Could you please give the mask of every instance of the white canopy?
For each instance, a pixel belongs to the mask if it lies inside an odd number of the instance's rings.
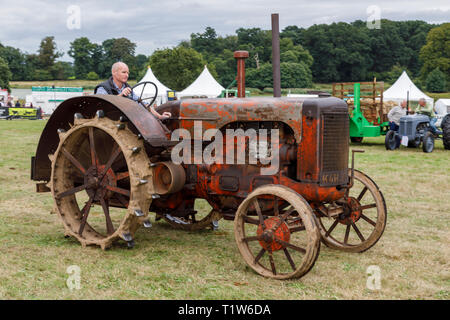
[[[436,111],[438,114],[445,115],[445,114],[450,113],[450,99],[440,99],[436,101],[435,106]]]
[[[218,97],[225,88],[218,83],[211,74],[205,65],[204,69],[195,81],[185,89],[177,94],[177,98],[186,97],[193,97],[195,96],[213,98]]]
[[[138,83],[143,83],[141,82],[149,81],[155,83],[158,89],[158,96],[154,102],[158,105],[167,102],[167,91],[173,91],[167,87],[160,82],[155,76],[152,71],[150,65],[145,75]],[[147,84],[146,86],[142,85],[133,90],[136,95],[140,96],[142,92],[142,88],[144,90],[142,98],[149,97],[153,97],[155,93],[155,89],[153,85]],[[148,100],[143,102],[150,102],[151,99]]]
[[[408,76],[405,70],[392,86],[383,93],[383,100],[387,101],[391,100],[396,101],[406,100],[409,92],[409,101],[417,101],[423,97],[427,102],[427,104],[433,104],[434,99],[430,97],[425,94],[419,89],[418,89]]]

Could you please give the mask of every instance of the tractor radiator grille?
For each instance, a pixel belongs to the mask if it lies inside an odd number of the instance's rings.
[[[321,156],[320,185],[323,186],[346,184],[348,180],[348,167],[349,133],[349,118],[347,113],[322,113],[322,131]]]
[[[414,134],[413,129],[413,121],[404,120],[400,120],[400,127],[399,132],[403,137],[403,135],[407,135],[409,136]]]

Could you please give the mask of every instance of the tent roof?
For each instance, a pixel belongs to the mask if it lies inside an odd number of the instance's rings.
[[[408,76],[404,70],[401,75],[390,88],[383,92],[383,100],[396,99],[407,99],[407,93],[409,90],[409,100],[417,101],[421,98],[428,100],[434,100],[425,94],[419,89],[415,85]]]
[[[158,88],[158,96],[165,96],[167,95],[167,91],[171,91],[171,89],[162,84],[156,77],[153,73],[150,66],[149,66],[147,71],[145,75],[138,83],[143,83],[141,82],[149,81],[155,83]],[[144,96],[146,95],[150,95],[154,94],[154,86],[150,84],[147,84],[144,89]],[[145,85],[142,85],[134,90],[135,94],[140,95],[144,86]]]
[[[444,104],[448,106],[450,106],[450,99],[446,99],[440,98],[442,99],[437,100],[436,104],[439,103]]]
[[[205,65],[204,69],[194,82],[185,89],[177,94],[179,97],[186,96],[201,96],[216,97],[220,95],[220,94],[225,88],[218,83],[211,74],[208,69],[206,65]]]

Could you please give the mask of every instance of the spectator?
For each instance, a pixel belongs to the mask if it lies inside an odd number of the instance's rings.
[[[416,109],[416,113],[420,113],[430,115],[432,114],[432,110],[431,109],[427,104],[425,99],[423,98],[422,97],[419,101],[419,103]]]
[[[15,105],[16,108],[20,108],[21,106],[20,102],[18,101],[20,100],[18,100]]]
[[[387,116],[388,117],[390,129],[394,131],[398,131],[399,129],[400,122],[400,118],[406,115],[406,104],[407,104],[406,100],[403,100],[400,105],[395,107],[390,110]]]
[[[390,110],[387,116],[388,117],[390,130],[397,131],[399,130],[400,120],[401,117],[406,116],[406,107],[407,103],[406,100],[403,100],[400,105],[395,107]],[[396,135],[396,148],[399,148],[401,141],[400,135]]]

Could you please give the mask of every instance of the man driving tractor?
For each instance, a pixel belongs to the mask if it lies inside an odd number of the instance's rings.
[[[94,90],[94,94],[105,94],[116,95],[126,97],[138,102],[139,98],[132,90],[130,86],[127,82],[129,75],[129,68],[125,63],[121,62],[117,62],[112,65],[111,73],[112,71],[112,76],[107,80],[103,82],[96,86]],[[171,116],[171,112],[164,112],[161,116],[151,105],[149,110],[156,118],[161,119],[165,119]]]

